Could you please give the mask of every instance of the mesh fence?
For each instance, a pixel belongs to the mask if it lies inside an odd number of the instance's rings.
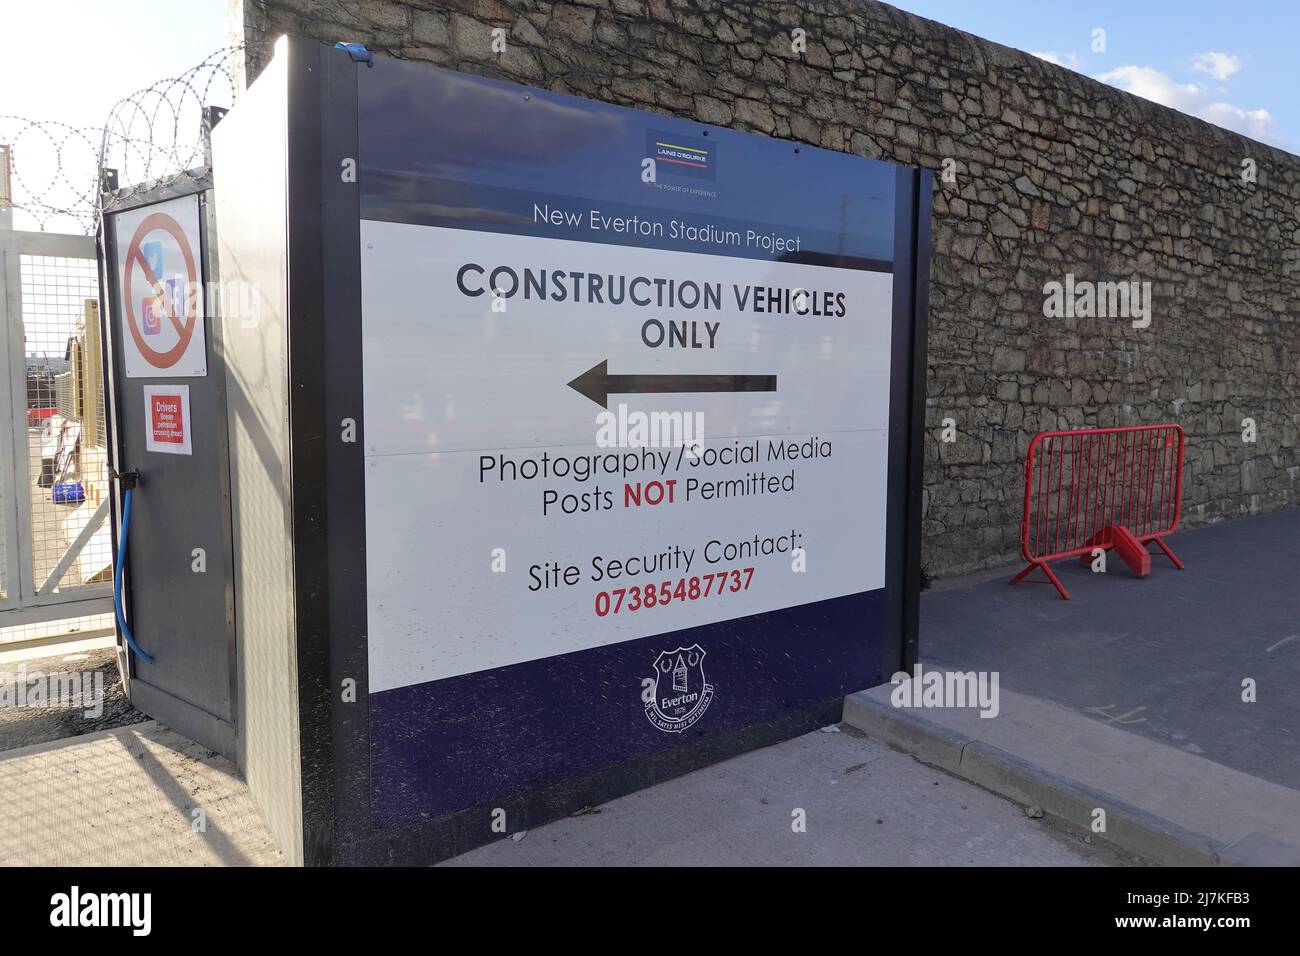
[[[111,578],[111,531],[107,516],[108,461],[98,322],[98,272],[92,247],[82,256],[18,254],[18,315],[8,315],[10,341],[20,343],[26,358],[26,402],[13,409],[17,481],[0,481],[0,507],[23,516],[18,521],[0,521],[0,598],[38,604],[56,594],[74,617],[8,626],[0,614],[0,646],[112,632],[112,615],[88,614],[78,595],[100,595]],[[204,108],[232,106],[236,92],[234,77],[240,49],[222,49],[177,77],[162,80],[119,100],[101,127],[78,127],[59,121],[0,114],[0,229],[12,215],[12,227],[27,231],[93,235],[101,214],[146,189],[207,174],[208,147]],[[103,169],[116,169],[120,190],[105,204],[100,191]],[[19,567],[28,583],[19,588],[14,574]],[[7,317],[0,301],[0,321]]]
[[[99,356],[86,348],[87,325],[98,321],[94,302],[99,294],[95,259],[24,255],[20,257],[22,319],[27,352],[29,406],[26,410],[28,443],[28,486],[30,493],[30,539],[34,582],[41,591],[66,593],[71,589],[108,580],[112,555],[108,524],[103,521],[68,563],[62,561],[107,495],[107,452],[103,442],[104,401]]]

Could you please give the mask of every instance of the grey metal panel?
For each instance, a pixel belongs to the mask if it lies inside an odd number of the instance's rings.
[[[236,753],[235,729],[231,723],[219,719],[186,701],[177,698],[153,686],[137,675],[130,683],[130,698],[133,705],[138,709],[157,718],[166,725],[214,751],[228,757]]]
[[[141,481],[133,497],[132,518],[128,536],[128,591],[132,630],[137,641],[155,660],[136,659],[134,675],[156,688],[227,723],[232,722],[226,581],[230,562],[223,515],[222,474],[226,467],[220,375],[171,379],[126,379],[121,373],[118,322],[112,322],[118,363],[117,422],[124,466],[140,470]],[[185,384],[189,391],[193,455],[177,455],[147,451],[145,385]],[[219,321],[208,317],[208,368],[213,369],[211,328]],[[202,549],[206,571],[194,572],[195,549]],[[150,715],[167,724],[170,714],[160,711]]]
[[[245,282],[255,293],[257,307],[249,313],[223,315],[222,357],[226,367],[237,649],[239,761],[254,796],[288,861],[302,863],[302,799],[298,716],[297,653],[293,608],[291,499],[288,431],[286,174],[287,152],[287,63],[283,50],[213,132],[212,143],[217,215],[217,259],[224,285]]]

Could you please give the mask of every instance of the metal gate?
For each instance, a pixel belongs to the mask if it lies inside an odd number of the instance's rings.
[[[111,628],[111,579],[112,549],[107,444],[98,313],[99,288],[95,244],[92,237],[0,229],[0,381],[7,386],[0,390],[0,641],[13,640],[13,627],[25,626],[29,636],[40,636],[32,627],[54,621],[105,614]],[[82,622],[96,628],[99,621]]]

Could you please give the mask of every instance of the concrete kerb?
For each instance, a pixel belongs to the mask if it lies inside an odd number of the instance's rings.
[[[1291,850],[1268,840],[1265,847],[1246,840],[1237,841],[1232,852],[1211,837],[1191,831],[1087,785],[1052,772],[997,747],[942,726],[908,708],[898,708],[860,692],[845,698],[843,721],[874,738],[930,764],[1022,804],[1038,806],[1047,814],[1089,830],[1095,807],[1106,810],[1106,841],[1155,863],[1170,866],[1206,866],[1263,863]]]

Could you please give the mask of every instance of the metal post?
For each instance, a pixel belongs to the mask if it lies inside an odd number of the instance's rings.
[[[0,144],[0,230],[13,230],[13,202],[11,168],[11,157],[12,149],[10,145]]]

